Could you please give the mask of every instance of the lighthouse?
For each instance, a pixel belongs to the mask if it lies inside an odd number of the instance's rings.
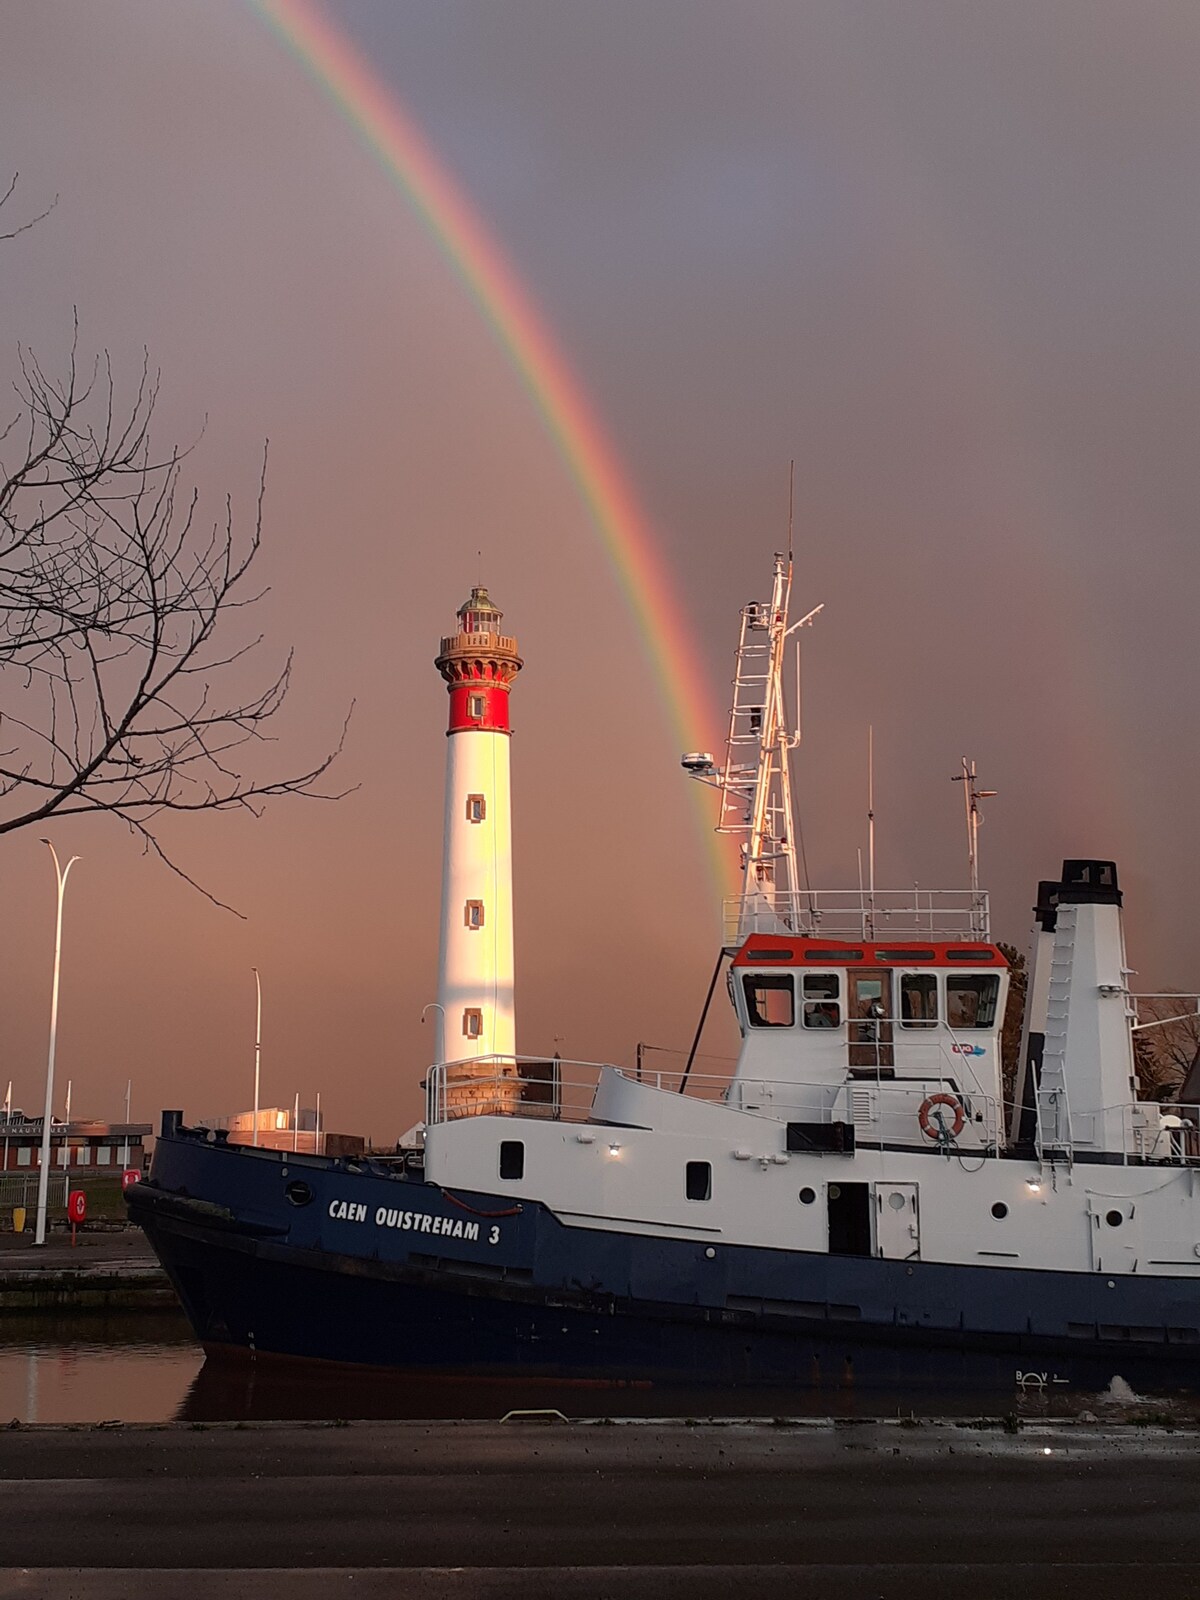
[[[514,961],[510,781],[510,689],[522,663],[515,638],[501,633],[502,614],[479,585],[457,612],[458,631],[442,639],[436,664],[449,690],[442,902],[438,984],[443,1060],[515,1055]]]

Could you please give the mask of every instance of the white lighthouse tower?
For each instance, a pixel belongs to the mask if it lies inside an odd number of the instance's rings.
[[[477,585],[457,614],[459,631],[443,639],[436,663],[449,688],[442,908],[438,984],[443,1060],[515,1055],[509,700],[511,685],[522,665],[515,638],[501,633],[502,614],[491,601],[486,589]]]

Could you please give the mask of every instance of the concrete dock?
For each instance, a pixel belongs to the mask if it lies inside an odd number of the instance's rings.
[[[122,1228],[101,1230],[81,1230],[73,1247],[69,1233],[55,1231],[40,1248],[34,1244],[32,1230],[20,1234],[0,1233],[0,1313],[43,1311],[161,1309],[179,1304],[141,1229]]]
[[[555,1595],[568,1600],[783,1595],[803,1600],[932,1600],[1051,1594],[1058,1600],[1125,1600],[1130,1590],[1200,1596],[1200,1435],[1084,1423],[1021,1427],[926,1424],[614,1424],[505,1422],[8,1429],[0,1438],[0,1595],[112,1600],[286,1596],[291,1600],[411,1595],[449,1599]]]

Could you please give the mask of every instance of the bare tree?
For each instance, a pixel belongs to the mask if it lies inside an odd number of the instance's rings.
[[[248,690],[238,688],[246,658],[262,638],[231,638],[233,620],[265,592],[252,587],[251,568],[260,548],[266,455],[252,530],[238,536],[229,500],[215,523],[201,518],[198,494],[181,483],[186,450],[156,455],[149,437],[159,383],[144,357],[136,393],[121,406],[107,354],[80,373],[76,332],[64,380],[53,379],[27,350],[19,350],[14,409],[5,426],[0,412],[0,834],[88,811],[115,815],[180,876],[193,881],[167,854],[154,830],[165,813],[259,808],[269,797],[296,794],[333,799],[320,783],[345,741],[290,777],[256,770],[255,754],[273,739],[270,727],[288,692],[292,657]]]
[[[1170,1099],[1177,1093],[1200,1054],[1200,1003],[1195,996],[1167,992],[1137,998],[1138,1029],[1134,1032],[1136,1069],[1141,1099]]]

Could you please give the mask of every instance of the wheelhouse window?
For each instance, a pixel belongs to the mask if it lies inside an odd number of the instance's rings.
[[[486,817],[486,800],[482,794],[469,794],[466,801],[466,818],[468,822],[475,824],[482,823]]]
[[[805,972],[803,976],[803,1024],[805,1028],[820,1029],[833,1029],[841,1026],[840,980],[838,975]]]
[[[499,1175],[502,1180],[517,1180],[523,1178],[525,1149],[523,1141],[508,1140],[500,1142],[499,1153]]]
[[[947,1023],[951,1029],[989,1029],[994,1026],[999,993],[1000,981],[998,974],[971,974],[953,973],[947,975],[946,986]]]
[[[936,973],[902,973],[900,980],[900,1018],[902,1029],[926,1029],[935,1027],[938,1015],[937,978]]]
[[[690,1201],[707,1201],[711,1199],[712,1168],[710,1162],[700,1161],[686,1162],[685,1186],[686,1198]]]
[[[794,980],[790,974],[770,973],[746,974],[742,981],[748,1020],[751,1027],[762,1028],[795,1026]]]

